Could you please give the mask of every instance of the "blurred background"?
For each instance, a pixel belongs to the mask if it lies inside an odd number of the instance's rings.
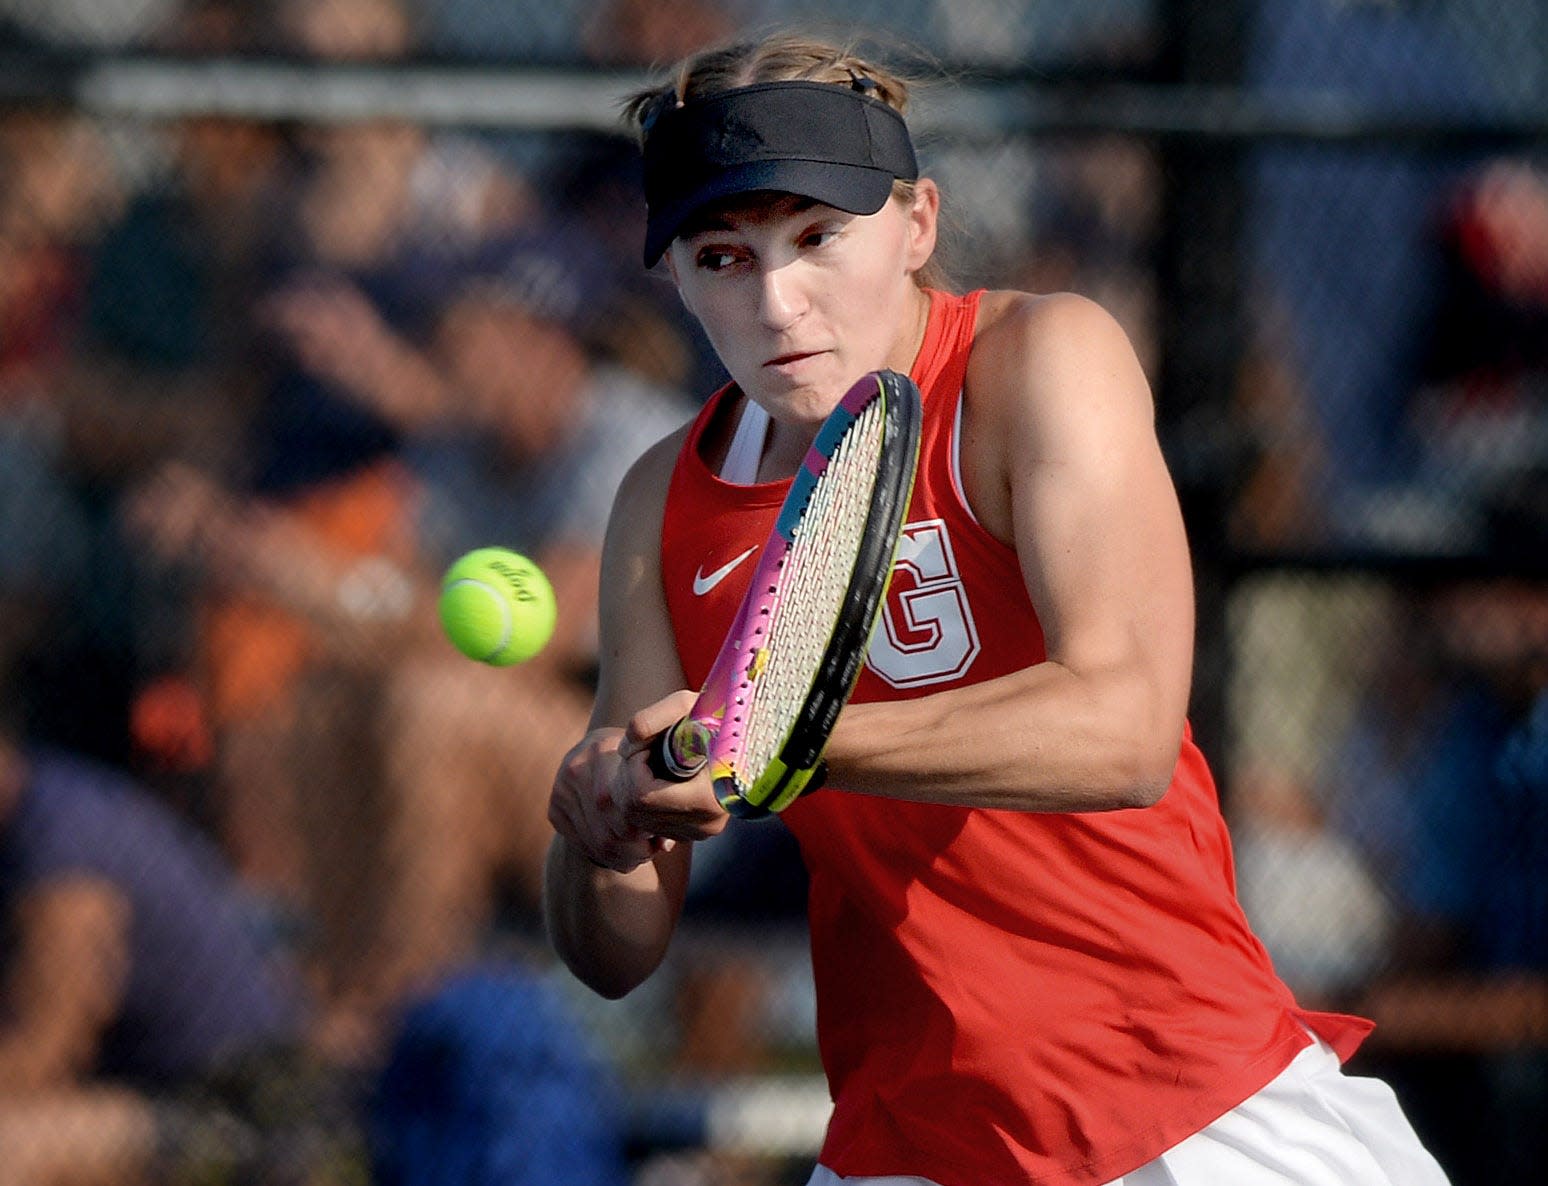
[[[592,999],[551,963],[534,914],[550,772],[584,722],[591,691],[597,547],[614,486],[639,451],[691,414],[722,376],[663,276],[642,271],[635,149],[616,126],[617,103],[658,64],[730,35],[793,22],[862,41],[922,79],[911,115],[926,170],[943,183],[955,282],[1087,293],[1122,320],[1147,367],[1193,540],[1201,622],[1193,715],[1234,829],[1243,906],[1305,1003],[1364,1012],[1380,1025],[1352,1068],[1387,1077],[1457,1185],[1539,1179],[1548,1153],[1548,0],[0,0],[0,1150],[0,1186],[630,1183],[636,1186],[771,1186],[805,1182],[828,1106],[813,1048],[799,866],[778,824],[741,826],[699,852],[686,929],[661,976],[623,1003]],[[539,661],[498,672],[462,660],[436,632],[437,574],[461,550],[496,542],[538,558],[560,591],[560,630]]]

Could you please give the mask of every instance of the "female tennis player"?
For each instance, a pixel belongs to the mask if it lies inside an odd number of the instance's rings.
[[[1210,774],[1185,721],[1193,643],[1191,568],[1177,501],[1155,436],[1151,395],[1128,340],[1106,312],[1078,296],[991,291],[954,295],[929,283],[940,193],[919,171],[905,121],[906,83],[843,48],[784,35],[697,55],[630,108],[642,136],[649,217],[644,262],[665,265],[732,377],[692,424],[643,456],[617,498],[603,559],[602,671],[592,730],[567,756],[553,787],[545,911],[555,949],[582,980],[609,997],[629,993],[663,960],[684,899],[694,841],[712,843],[727,819],[706,776],[670,783],[650,774],[649,740],[686,714],[741,600],[756,551],[820,423],[859,376],[886,367],[911,375],[923,393],[922,451],[891,590],[862,675],[827,747],[828,785],[783,811],[807,862],[820,1050],[836,1106],[811,1184],[1294,1186],[1425,1186],[1446,1181],[1383,1083],[1341,1073],[1370,1023],[1298,1007],[1235,901],[1230,851]]]

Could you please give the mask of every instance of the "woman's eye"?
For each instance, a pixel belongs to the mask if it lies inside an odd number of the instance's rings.
[[[731,266],[735,261],[734,255],[729,251],[714,249],[704,249],[697,254],[697,265],[701,268],[711,271],[720,271]]]
[[[831,242],[838,233],[836,230],[828,229],[824,230],[815,230],[808,233],[802,240],[803,245],[809,247],[821,247]]]

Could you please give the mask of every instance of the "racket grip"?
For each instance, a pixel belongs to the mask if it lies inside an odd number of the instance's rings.
[[[686,781],[695,776],[707,761],[711,735],[708,727],[690,717],[686,716],[654,738],[647,752],[647,764],[652,773],[659,779],[673,781]]]

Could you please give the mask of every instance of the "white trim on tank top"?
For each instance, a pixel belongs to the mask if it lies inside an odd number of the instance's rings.
[[[758,471],[771,419],[763,406],[745,398],[739,421],[718,476],[724,481],[732,484],[749,485],[756,484]],[[950,475],[953,488],[962,509],[976,525],[982,526],[966,496],[961,474],[961,434],[964,397],[959,391],[951,437],[950,460]]]
[[[961,508],[976,526],[982,526],[966,495],[961,473],[961,444],[963,408],[965,401],[965,389],[958,393],[949,450],[951,482]]]
[[[766,441],[770,420],[767,411],[752,400],[744,398],[743,407],[736,430],[723,462],[719,476],[725,482],[742,485],[756,485],[758,471]]]

